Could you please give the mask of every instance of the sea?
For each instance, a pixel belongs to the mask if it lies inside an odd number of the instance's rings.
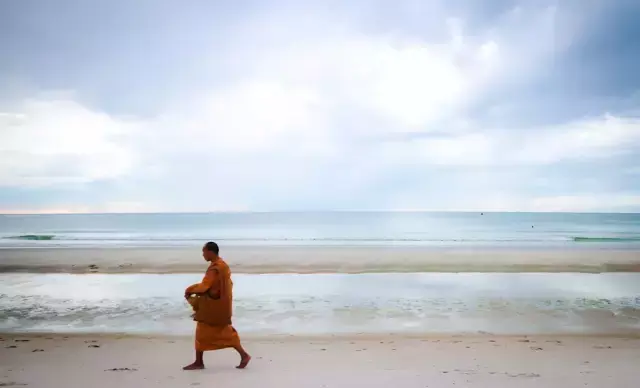
[[[234,326],[248,336],[357,335],[385,334],[404,335],[472,334],[640,334],[640,272],[624,271],[581,273],[546,265],[549,257],[561,264],[565,258],[606,261],[623,251],[625,259],[640,263],[640,214],[538,213],[324,212],[287,213],[0,215],[0,290],[0,332],[122,333],[152,335],[192,335],[193,329],[189,305],[181,298],[185,287],[200,280],[202,273],[197,271],[174,273],[134,270],[123,273],[72,273],[60,270],[13,270],[2,261],[17,261],[22,257],[55,257],[60,264],[75,251],[89,256],[113,251],[114,261],[134,251],[143,254],[147,248],[174,250],[195,263],[201,263],[199,249],[205,241],[217,241],[222,249],[246,248],[263,253],[247,272],[241,264],[252,257],[225,257],[234,272]],[[455,270],[437,271],[434,266],[407,266],[406,259],[398,253],[410,248],[413,260],[435,260],[445,265],[461,249],[470,261],[477,257],[480,267],[447,267]],[[543,270],[517,270],[523,256],[534,263],[539,255]],[[385,251],[384,267],[376,260],[361,260],[358,267],[348,266],[350,261]],[[270,262],[278,262],[278,268],[294,267],[304,260],[304,273],[274,271]],[[495,256],[501,266],[492,266],[492,252],[510,252]],[[292,247],[295,254],[277,255]],[[161,255],[146,260],[165,260]],[[378,265],[375,272],[366,266]],[[344,263],[326,267],[326,263]]]
[[[215,240],[221,244],[238,245],[290,244],[305,245],[366,245],[457,246],[462,245],[509,246],[570,246],[578,244],[614,244],[618,246],[640,246],[640,214],[564,213],[487,213],[425,212],[311,212],[272,213],[258,213],[156,214],[89,214],[67,215],[0,215],[0,246],[40,247],[45,246],[141,246],[200,245],[202,241]]]

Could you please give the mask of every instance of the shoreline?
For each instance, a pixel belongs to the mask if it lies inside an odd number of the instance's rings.
[[[476,333],[507,334],[634,334],[640,331],[640,273],[583,274],[496,273],[470,274],[416,273],[409,274],[318,274],[308,275],[234,274],[234,322],[242,333],[254,335],[321,335],[328,333],[344,335],[393,333],[397,335],[472,334]],[[191,333],[191,308],[183,297],[185,286],[201,280],[202,274],[79,275],[67,274],[0,274],[0,299],[3,315],[0,331],[15,332],[99,332],[185,335]]]
[[[231,246],[223,248],[222,255],[230,264],[234,273],[259,274],[294,273],[306,274],[315,273],[361,273],[484,272],[500,273],[527,272],[595,273],[616,272],[640,272],[640,249],[602,248],[572,248],[568,249],[548,248],[493,248],[375,247],[346,246],[342,247],[311,247],[285,246],[243,247]],[[95,273],[114,274],[141,273],[158,274],[181,273],[200,273],[206,268],[197,248],[182,247],[162,248],[124,247],[78,248],[57,248],[38,247],[34,248],[0,248],[0,273],[59,273],[82,274]]]
[[[552,388],[605,387],[630,387],[637,383],[640,373],[637,368],[640,352],[640,338],[627,338],[551,336],[502,337],[498,336],[466,337],[451,336],[414,339],[395,337],[372,339],[338,339],[334,338],[285,340],[280,338],[258,340],[244,339],[243,343],[253,358],[246,370],[235,370],[239,357],[231,350],[207,352],[205,358],[206,370],[184,372],[180,368],[193,360],[193,344],[191,338],[139,337],[61,336],[52,334],[45,337],[0,335],[0,385],[7,386],[85,388],[87,384],[97,388],[108,388],[116,386],[156,386],[161,387],[227,385],[244,388],[266,385],[287,388],[300,387],[302,380],[307,387],[387,387],[391,384],[407,388],[451,386],[487,388],[516,386],[526,388],[548,386]]]
[[[573,333],[513,334],[475,333],[424,333],[420,334],[410,333],[361,333],[355,334],[351,333],[337,334],[332,333],[316,334],[248,334],[240,332],[243,342],[265,342],[292,343],[314,341],[334,341],[338,342],[351,341],[391,341],[396,340],[419,341],[431,341],[455,339],[472,340],[501,339],[506,340],[525,340],[538,341],[555,340],[560,338],[576,340],[595,339],[640,340],[640,330],[634,330],[624,333]],[[111,333],[91,332],[74,332],[70,333],[58,332],[6,332],[0,331],[0,338],[11,341],[17,339],[74,339],[81,340],[92,339],[117,340],[122,339],[145,340],[185,340],[193,338],[193,334],[184,335],[176,334]],[[195,329],[195,322],[192,327]]]

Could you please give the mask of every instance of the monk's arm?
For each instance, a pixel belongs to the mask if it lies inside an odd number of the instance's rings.
[[[188,296],[192,294],[196,294],[203,293],[210,289],[217,281],[217,269],[213,268],[209,268],[205,274],[203,280],[199,283],[192,285],[185,290],[185,296]]]

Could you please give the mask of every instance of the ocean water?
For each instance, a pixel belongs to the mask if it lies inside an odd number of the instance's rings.
[[[194,246],[208,240],[214,240],[226,245],[361,245],[456,246],[560,246],[591,245],[640,246],[640,214],[546,213],[439,213],[417,212],[341,212],[301,213],[223,213],[201,214],[101,214],[79,215],[0,215],[0,247],[59,246]]]
[[[404,334],[565,334],[640,333],[640,274],[455,274],[416,273],[410,274],[382,274],[234,275],[234,324],[243,335]],[[185,286],[199,280],[200,275],[180,274],[160,275],[138,274],[123,275],[3,274],[0,278],[0,332],[86,332],[191,335],[195,326],[189,317],[190,309],[181,296]]]
[[[199,246],[209,239],[220,243],[234,272],[235,326],[247,335],[363,334],[380,333],[415,334],[470,333],[519,334],[640,333],[640,273],[566,273],[586,268],[597,272],[613,261],[640,269],[640,214],[477,213],[232,213],[226,214],[0,215],[0,270],[0,307],[0,332],[103,332],[107,333],[192,334],[191,310],[182,297],[184,287],[200,280],[204,264],[199,256]],[[92,268],[95,263],[102,269],[128,269],[128,274],[93,274],[45,273]],[[164,274],[149,274],[162,266]],[[275,273],[284,269],[302,273]]]

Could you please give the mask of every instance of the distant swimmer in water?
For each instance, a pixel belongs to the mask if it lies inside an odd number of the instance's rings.
[[[244,369],[250,361],[251,357],[242,346],[237,332],[231,323],[232,311],[232,288],[231,271],[222,258],[218,256],[219,248],[215,242],[207,242],[202,249],[203,257],[210,264],[202,281],[187,288],[184,296],[194,309],[194,319],[197,323],[195,335],[195,361],[182,369],[187,370],[193,370],[204,369],[203,355],[205,351],[209,351],[228,348],[233,348],[237,351],[241,358],[238,369]],[[192,296],[197,294],[197,300]]]

